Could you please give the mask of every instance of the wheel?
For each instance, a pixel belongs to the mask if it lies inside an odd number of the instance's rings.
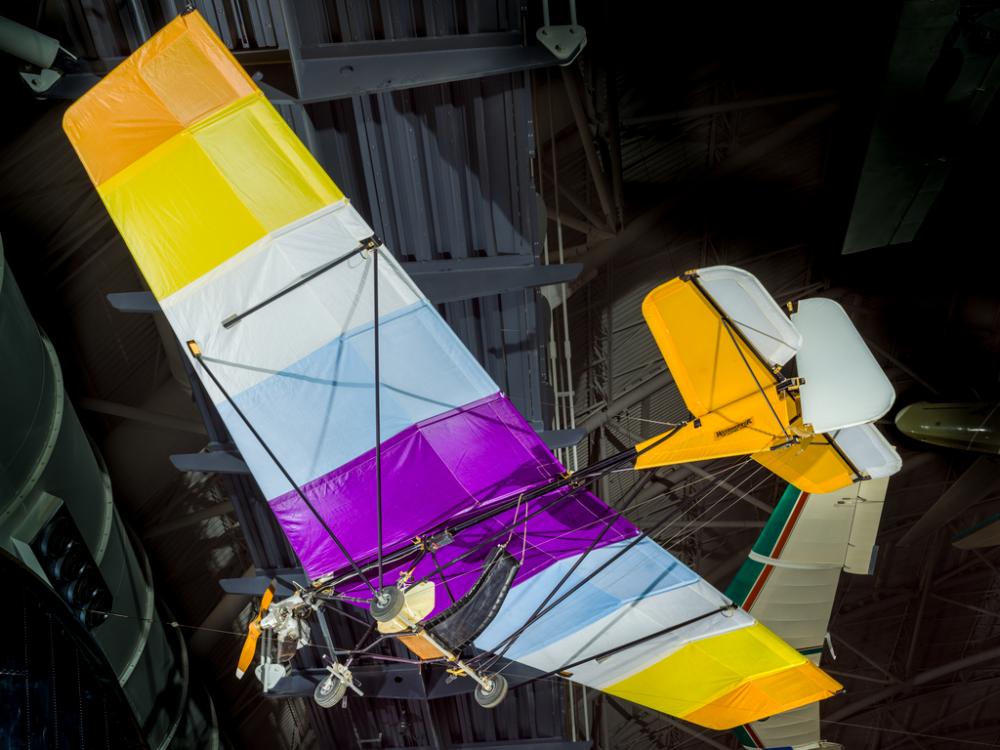
[[[386,587],[379,590],[371,602],[370,608],[370,612],[373,618],[378,622],[388,622],[395,618],[402,610],[405,603],[405,595],[401,590],[395,587]]]
[[[347,685],[333,675],[330,675],[317,685],[314,691],[314,700],[320,706],[326,708],[333,707],[342,701],[346,693]]]
[[[476,701],[482,708],[491,709],[497,707],[506,697],[508,690],[508,684],[506,680],[502,675],[497,674],[495,675],[483,675],[492,683],[489,690],[485,690],[481,685],[477,685],[474,695]]]

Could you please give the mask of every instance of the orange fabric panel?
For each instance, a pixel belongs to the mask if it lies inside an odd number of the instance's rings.
[[[259,90],[199,14],[193,11],[170,22],[68,109],[62,124],[94,184],[98,186],[188,126]]]
[[[775,376],[723,318],[694,282],[676,278],[652,290],[642,304],[643,314],[687,406],[694,416],[699,417],[728,404],[733,403],[776,382]]]
[[[640,453],[635,464],[636,469],[645,469],[672,464],[749,454],[765,450],[788,439],[782,428],[788,426],[787,399],[777,392],[772,384],[763,393],[756,391],[752,394],[700,417],[697,426],[695,422],[689,423],[668,438],[665,433],[635,446]]]
[[[801,665],[764,676],[754,678],[683,717],[687,721],[714,729],[727,729],[753,721],[754,717],[764,718],[830,697],[841,690],[842,686],[809,661]]]
[[[803,491],[818,494],[836,491],[850,485],[855,479],[854,474],[826,436],[821,434],[803,438],[800,443],[775,450],[759,453],[752,456],[758,463]]]

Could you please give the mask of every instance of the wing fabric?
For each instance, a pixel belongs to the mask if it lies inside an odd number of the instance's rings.
[[[197,341],[203,359],[354,559],[370,561],[376,552],[373,307],[374,263],[360,248],[373,233],[196,12],[175,19],[67,111],[65,129],[178,338]],[[710,727],[730,727],[827,697],[841,687],[750,616],[730,608],[728,600],[588,491],[566,487],[471,525],[426,553],[388,567],[385,580],[393,584],[401,574],[435,581],[435,615],[470,589],[491,549],[503,544],[522,564],[497,617],[475,643],[493,649],[527,623],[507,654],[543,670],[571,665],[579,681]],[[381,445],[386,551],[411,549],[413,536],[433,532],[564,475],[565,471],[389,254],[380,251],[378,321],[381,343]],[[314,579],[347,569],[347,561],[218,388],[206,381],[206,389],[307,572]],[[548,591],[578,561],[579,565],[563,589],[581,585],[546,616],[527,622]]]
[[[818,666],[841,571],[869,574],[874,557],[874,541],[881,516],[888,480],[883,478],[858,483],[840,491],[824,494],[810,494],[789,486],[754,546],[750,555],[725,593],[802,654]],[[742,744],[749,748],[791,748],[805,750],[821,747],[818,705],[813,704],[741,728],[737,733]]]

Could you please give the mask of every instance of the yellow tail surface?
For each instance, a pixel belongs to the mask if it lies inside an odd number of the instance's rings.
[[[652,290],[643,302],[642,312],[677,386],[694,419],[672,434],[665,433],[637,445],[636,469],[750,454],[757,462],[801,489],[811,492],[829,492],[849,485],[854,479],[854,472],[825,435],[815,435],[795,425],[800,411],[793,391],[777,391],[780,375],[769,368],[693,279],[676,278]]]

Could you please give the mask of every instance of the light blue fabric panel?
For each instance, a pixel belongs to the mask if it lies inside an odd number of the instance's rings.
[[[373,327],[369,324],[335,340],[301,360],[234,397],[236,403],[299,485],[322,476],[374,447],[374,356]],[[424,301],[380,319],[381,390],[381,436],[384,441],[414,424],[497,393],[498,388],[430,304]],[[268,500],[283,494],[292,488],[227,402],[216,405]],[[217,362],[216,368],[232,366]]]
[[[692,584],[699,580],[698,576],[651,539],[644,539],[614,562],[610,564],[543,617],[534,622],[517,640],[505,657],[515,659],[566,638],[578,630],[634,601]],[[582,556],[578,555],[560,561],[511,589],[498,616],[476,640],[474,645],[484,650],[492,650],[530,617],[563,577]],[[633,540],[627,540],[594,550],[588,555],[551,599],[548,606],[622,551]]]

